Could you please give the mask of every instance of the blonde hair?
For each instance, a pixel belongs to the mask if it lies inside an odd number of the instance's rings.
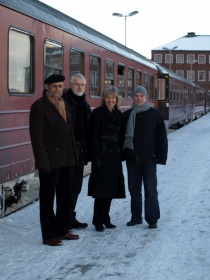
[[[119,92],[118,88],[113,86],[108,86],[103,92],[100,105],[103,106],[105,103],[105,101],[104,101],[106,97],[109,97],[107,96],[112,95],[116,97],[116,107],[118,107],[120,103],[120,99]]]

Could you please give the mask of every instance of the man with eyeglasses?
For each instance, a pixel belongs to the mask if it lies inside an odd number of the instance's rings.
[[[72,180],[71,210],[70,213],[70,228],[78,229],[85,228],[89,225],[87,223],[79,222],[76,217],[76,211],[75,211],[78,198],[82,187],[84,166],[90,161],[89,149],[90,145],[90,128],[89,130],[91,110],[90,106],[87,102],[85,93],[86,79],[82,74],[78,73],[72,76],[70,80],[70,88],[63,96],[64,99],[69,108],[71,115],[71,119],[73,127],[76,146],[78,156],[79,160],[79,164],[74,168]]]
[[[80,237],[69,232],[69,220],[71,193],[71,178],[74,166],[77,164],[77,155],[72,126],[69,113],[62,98],[65,76],[53,74],[44,81],[46,88],[43,92],[43,96],[32,104],[30,112],[30,135],[35,161],[35,168],[39,170],[40,192],[39,200],[40,206],[40,219],[43,242],[44,245],[56,246],[63,245],[62,240],[74,240]],[[55,212],[53,207],[55,195],[56,197],[56,207]]]

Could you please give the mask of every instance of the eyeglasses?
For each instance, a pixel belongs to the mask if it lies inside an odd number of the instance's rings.
[[[56,88],[61,89],[65,86],[61,85],[52,85],[50,86],[54,89],[58,89]]]
[[[78,86],[76,87],[82,86],[80,87],[85,87],[86,84],[73,83],[73,85]]]

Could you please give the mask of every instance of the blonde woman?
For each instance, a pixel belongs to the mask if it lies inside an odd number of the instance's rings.
[[[90,176],[88,190],[88,195],[95,198],[94,204],[93,223],[97,231],[104,231],[104,225],[108,228],[115,228],[116,226],[111,223],[110,215],[109,215],[112,199],[117,198],[125,198],[125,193],[124,178],[122,168],[122,145],[123,141],[122,132],[122,112],[118,109],[119,101],[119,92],[116,87],[110,86],[105,89],[101,101],[101,106],[93,110],[91,117],[91,134],[92,156],[92,170]]]

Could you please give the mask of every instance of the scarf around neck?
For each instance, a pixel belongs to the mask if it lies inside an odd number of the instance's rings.
[[[132,110],[129,117],[126,127],[126,131],[124,144],[124,148],[128,148],[132,150],[134,150],[133,140],[134,136],[135,122],[136,118],[136,114],[140,113],[141,112],[147,111],[150,107],[150,105],[148,101],[147,101],[141,106],[137,106],[134,102],[132,105]]]
[[[57,110],[63,118],[66,122],[67,120],[66,112],[65,108],[65,104],[64,101],[62,97],[57,100],[54,99],[47,94],[47,97],[51,103],[55,106]]]

